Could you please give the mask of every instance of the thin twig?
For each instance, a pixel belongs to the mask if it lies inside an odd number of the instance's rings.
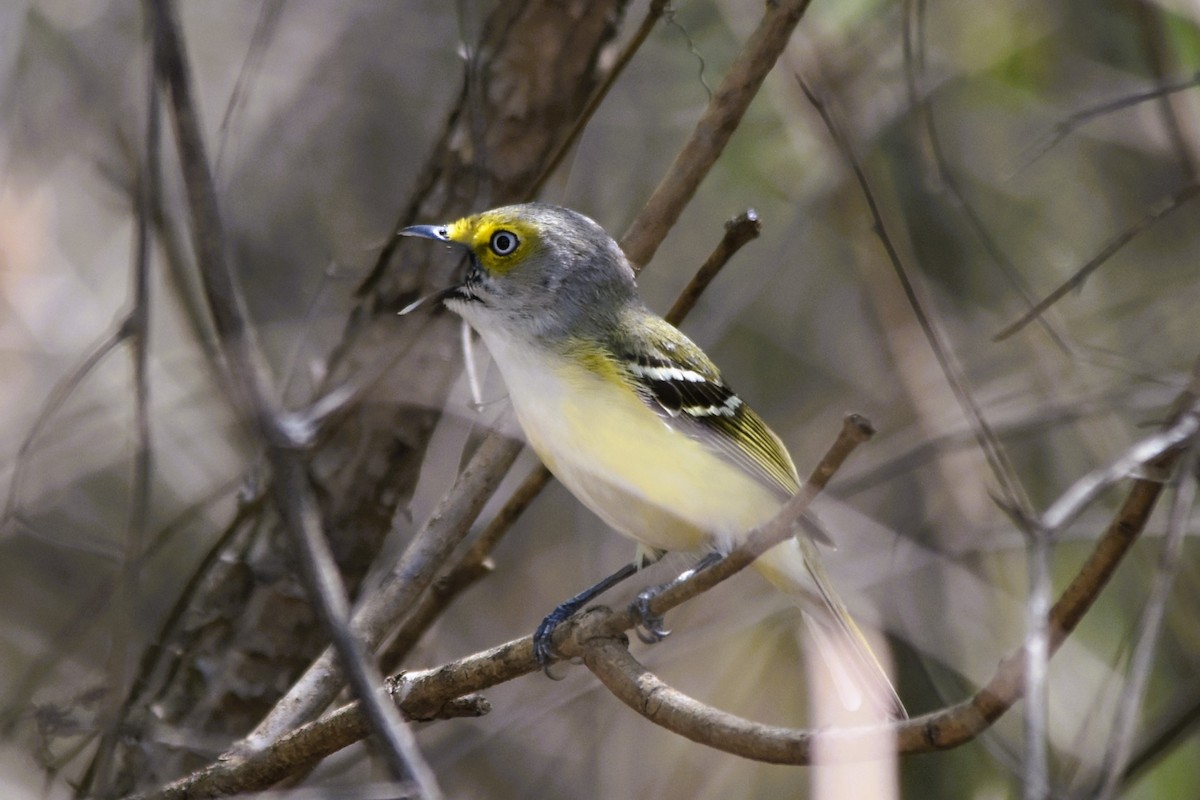
[[[197,111],[192,99],[191,84],[179,24],[170,2],[146,0],[144,8],[153,36],[153,58],[159,78],[170,97],[171,120],[180,160],[192,225],[193,245],[208,301],[243,407],[249,410],[258,432],[262,435],[274,476],[273,487],[277,508],[287,524],[310,596],[329,632],[374,731],[380,739],[389,768],[398,780],[414,779],[423,797],[441,797],[434,775],[417,749],[411,731],[394,709],[374,692],[381,679],[347,624],[348,606],[345,589],[325,538],[314,494],[299,454],[289,447],[272,408],[273,382],[227,256],[227,245]]]
[[[736,252],[746,244],[758,237],[761,232],[761,224],[754,209],[748,209],[742,213],[726,222],[724,235],[719,243],[682,291],[664,317],[669,322],[675,325],[679,325],[696,304],[700,297]]]
[[[1196,480],[1193,469],[1196,463],[1196,449],[1193,443],[1180,471],[1166,535],[1162,543],[1158,563],[1145,606],[1136,627],[1137,639],[1129,664],[1127,681],[1113,724],[1105,757],[1102,785],[1093,796],[1101,800],[1117,797],[1133,748],[1133,743],[1169,596],[1181,561],[1182,549],[1196,495]]]
[[[941,369],[959,404],[971,425],[975,437],[1008,503],[1015,508],[1028,510],[1029,503],[1003,448],[987,421],[940,331],[931,318],[886,229],[880,209],[865,173],[855,154],[825,105],[797,74],[796,79],[801,89],[819,115],[853,173],[870,211],[874,232],[882,245],[901,285],[910,306]]]
[[[160,112],[154,65],[151,60],[146,69],[146,111],[144,147],[136,185],[135,232],[131,272],[132,307],[122,326],[122,338],[128,341],[131,361],[134,402],[135,442],[126,540],[117,592],[117,607],[121,610],[114,623],[113,641],[110,653],[110,690],[105,700],[105,725],[96,753],[75,790],[78,797],[90,795],[98,783],[102,795],[109,784],[111,762],[117,742],[116,726],[123,709],[123,700],[133,681],[132,647],[131,632],[138,613],[137,607],[149,512],[152,451],[149,417],[149,383],[147,371],[150,327],[150,238],[153,211],[159,205]]]
[[[668,5],[668,0],[651,0],[647,13],[638,29],[628,44],[623,48],[621,53],[599,87],[593,92],[585,107],[566,136],[560,141],[552,155],[548,159],[545,167],[534,181],[526,195],[526,199],[531,200],[537,196],[547,181],[555,172],[587,126],[613,86],[646,40]]]
[[[1106,243],[1099,253],[1074,272],[1069,279],[1052,291],[1017,320],[1004,328],[993,336],[993,341],[1002,341],[1018,332],[1069,293],[1084,283],[1089,276],[1138,235],[1166,217],[1200,194],[1200,184],[1192,183],[1152,206],[1148,213]]]
[[[620,241],[621,248],[637,269],[648,263],[725,147],[766,76],[788,43],[792,32],[807,8],[810,0],[781,0],[770,4],[760,23],[739,54],[665,176]]]
[[[1026,306],[1033,306],[1035,299],[1034,293],[988,229],[982,218],[969,200],[947,158],[941,139],[941,133],[929,94],[922,90],[925,65],[926,7],[925,0],[907,0],[903,14],[906,82],[910,105],[915,109],[925,134],[924,140],[933,163],[931,171],[935,173],[926,182],[945,191],[993,262]],[[1072,349],[1045,317],[1039,317],[1039,324],[1053,343],[1065,354]]]
[[[1055,125],[1050,133],[1037,140],[1027,151],[1026,156],[1014,172],[1019,172],[1025,169],[1040,158],[1078,128],[1095,119],[1145,102],[1167,97],[1176,93],[1193,89],[1200,84],[1200,71],[1191,77],[1164,84],[1148,91],[1129,94],[1111,101],[1104,102],[1073,113]]]
[[[1195,436],[1200,429],[1200,417],[1194,414],[1184,414],[1176,423],[1165,430],[1153,434],[1135,443],[1117,458],[1105,466],[1096,469],[1079,479],[1042,514],[1036,525],[1052,534],[1056,534],[1073,522],[1101,491],[1141,469],[1164,453],[1173,449]],[[1161,480],[1163,476],[1147,476],[1151,479]]]

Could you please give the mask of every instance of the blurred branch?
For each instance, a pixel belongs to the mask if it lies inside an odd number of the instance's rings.
[[[1001,341],[1018,332],[1070,292],[1082,285],[1091,274],[1134,238],[1200,194],[1200,184],[1191,183],[1153,206],[1147,214],[1110,240],[1097,255],[1083,265],[1066,281],[1047,295],[1025,314],[993,336],[993,341]]]
[[[666,174],[620,241],[621,248],[637,270],[644,267],[650,260],[725,147],[766,76],[786,46],[795,27],[809,5],[809,0],[781,0],[768,4],[762,20],[733,63],[695,127]]]
[[[5,507],[0,520],[0,526],[6,528],[11,524],[20,524],[28,526],[21,517],[20,498],[26,466],[37,442],[62,407],[91,372],[97,368],[107,356],[122,344],[130,336],[124,317],[97,341],[79,363],[58,381],[52,389],[16,453]]]
[[[1053,127],[1052,131],[1031,146],[1025,158],[1014,172],[1020,172],[1039,159],[1077,129],[1097,118],[1150,101],[1164,98],[1176,93],[1191,90],[1200,84],[1200,71],[1191,77],[1164,84],[1148,91],[1126,95],[1118,99],[1098,104],[1073,113]]]
[[[1116,797],[1122,786],[1126,767],[1129,763],[1155,653],[1164,618],[1167,601],[1180,564],[1184,540],[1196,495],[1196,445],[1193,439],[1181,469],[1166,534],[1162,543],[1158,563],[1146,602],[1136,628],[1137,638],[1129,664],[1128,675],[1114,722],[1103,764],[1103,780],[1099,790],[1092,795],[1102,800]]]
[[[535,199],[546,182],[555,172],[587,126],[591,119],[634,56],[641,47],[668,6],[668,0],[651,0],[649,8],[640,26],[606,75],[602,83],[593,93],[584,109],[568,133],[560,142],[548,160],[546,166],[534,181],[525,197],[529,200]]]
[[[324,535],[315,497],[299,453],[290,448],[273,412],[271,378],[226,253],[227,246],[197,111],[191,99],[191,81],[174,7],[166,1],[145,0],[144,11],[152,34],[154,67],[170,100],[171,119],[181,166],[192,226],[193,246],[209,304],[241,402],[251,413],[257,431],[262,436],[272,470],[274,495],[280,515],[287,523],[310,597],[324,621],[375,734],[384,745],[383,752],[396,779],[414,779],[422,797],[441,797],[435,778],[416,747],[411,731],[393,708],[375,694],[379,676],[345,621],[350,616],[346,591]]]
[[[215,796],[264,788],[364,737],[368,733],[358,702],[339,709],[315,722],[299,727],[260,749],[241,756],[231,756],[155,792],[137,795],[138,800],[160,800]],[[533,654],[532,636],[528,636],[435,669],[401,675],[389,681],[388,690],[408,719],[429,720],[462,715],[462,702],[472,693],[542,669]],[[788,501],[772,519],[750,533],[743,543],[707,569],[673,583],[650,602],[650,611],[659,615],[700,594],[742,570],[762,553],[793,535],[793,525],[857,446],[870,438],[874,431],[863,417],[852,414],[847,416],[836,440],[798,494]],[[608,639],[638,625],[642,613],[633,605],[619,613],[601,608],[566,621],[554,631],[554,650],[565,658],[586,655],[595,639]],[[467,708],[482,708],[473,702]]]
[[[1195,694],[1196,687],[1192,685],[1186,687],[1190,695],[1168,704],[1163,714],[1156,719],[1145,721],[1149,730],[1144,743],[1130,757],[1121,779],[1124,786],[1129,787],[1143,777],[1151,768],[1188,739],[1200,724],[1200,698]]]
[[[926,8],[925,0],[907,0],[902,18],[904,27],[904,60],[909,103],[915,110],[925,135],[923,141],[927,146],[934,174],[927,182],[946,191],[952,204],[960,212],[984,250],[1025,304],[1031,307],[1035,302],[1034,293],[1015,266],[993,237],[974,206],[968,199],[946,156],[936,115],[928,92],[923,89],[925,64]],[[1042,317],[1039,323],[1053,343],[1063,352],[1070,352],[1070,347],[1049,321]]]
[[[149,383],[147,371],[150,328],[150,239],[154,210],[160,206],[160,108],[154,64],[152,58],[146,69],[146,112],[144,149],[138,174],[136,194],[135,234],[132,264],[132,284],[133,306],[122,324],[122,336],[129,339],[133,382],[135,438],[130,504],[126,540],[117,592],[119,613],[115,620],[109,667],[109,692],[105,700],[104,728],[96,751],[76,790],[79,797],[90,795],[95,784],[106,787],[118,736],[117,730],[124,711],[124,701],[134,679],[132,630],[138,614],[137,607],[149,513],[152,454],[149,418]]]
[[[534,467],[471,546],[447,573],[435,581],[430,591],[423,595],[419,603],[405,619],[382,654],[380,659],[386,670],[397,667],[424,633],[464,591],[490,573],[495,569],[490,554],[528,507],[553,478],[549,471],[541,464]]]
[[[1132,474],[1161,455],[1192,439],[1200,429],[1200,419],[1194,414],[1185,414],[1171,427],[1140,440],[1109,464],[1089,473],[1078,480],[1052,504],[1033,524],[1054,535],[1074,521],[1101,491]],[[1153,480],[1164,480],[1163,475],[1151,475],[1146,478]]]
[[[353,616],[350,626],[357,640],[373,652],[434,580],[436,572],[469,532],[471,525],[521,450],[522,444],[494,431],[487,435],[454,486],[443,498],[405,550],[403,556],[381,585]],[[336,649],[327,649],[292,686],[271,712],[244,741],[243,747],[257,749],[318,714],[335,699],[345,680]]]
[[[1132,10],[1136,17],[1150,69],[1158,84],[1159,89],[1165,88],[1170,67],[1166,44],[1170,39],[1169,24],[1165,18],[1169,12],[1155,3],[1138,3],[1133,6]],[[1197,163],[1197,155],[1189,145],[1184,132],[1184,126],[1171,99],[1173,92],[1161,94],[1157,99],[1157,106],[1169,140],[1188,176],[1193,182],[1200,181],[1200,167]],[[1200,84],[1200,71],[1193,77],[1193,85]]]
[[[852,171],[870,211],[874,232],[879,240],[895,272],[911,308],[947,381],[967,418],[978,443],[1003,493],[1006,502],[1015,508],[1028,509],[1029,505],[1023,489],[1012,468],[1003,447],[989,425],[950,349],[926,308],[914,282],[908,273],[885,226],[881,212],[865,173],[848,141],[824,104],[811,90],[798,74],[796,80],[810,103],[818,113],[843,157]]]

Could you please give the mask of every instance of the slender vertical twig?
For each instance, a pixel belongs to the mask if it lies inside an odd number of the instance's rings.
[[[350,683],[362,702],[390,769],[398,780],[414,779],[422,797],[434,798],[442,796],[433,774],[416,747],[412,732],[393,706],[376,692],[382,681],[360,642],[348,626],[349,606],[344,586],[325,537],[315,497],[299,453],[293,449],[274,409],[272,379],[229,261],[225,235],[191,86],[182,37],[173,6],[165,0],[146,0],[145,11],[152,33],[154,62],[161,82],[170,99],[171,121],[182,170],[192,229],[193,244],[207,298],[231,370],[241,407],[250,414],[256,431],[262,436],[273,475],[272,487],[278,510],[292,538],[305,584],[344,664]]]
[[[1139,718],[1164,617],[1168,598],[1180,565],[1183,545],[1196,495],[1196,479],[1194,471],[1197,450],[1193,444],[1181,464],[1166,534],[1161,545],[1158,563],[1146,601],[1136,627],[1136,641],[1129,663],[1127,680],[1113,725],[1105,757],[1101,785],[1093,796],[1100,800],[1115,798],[1122,787],[1126,767],[1129,762]]]

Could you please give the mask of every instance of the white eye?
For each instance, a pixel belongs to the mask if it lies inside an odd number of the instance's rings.
[[[489,244],[490,248],[496,255],[505,256],[512,254],[517,248],[520,242],[516,234],[507,230],[499,230],[492,234]]]

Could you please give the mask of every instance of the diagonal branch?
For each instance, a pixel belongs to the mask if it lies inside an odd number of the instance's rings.
[[[1151,227],[1200,194],[1200,184],[1191,183],[1152,206],[1144,216],[1116,235],[1091,259],[1080,267],[1065,281],[1048,294],[1017,320],[1004,328],[993,336],[993,341],[1001,341],[1017,333],[1033,321],[1041,317],[1046,311],[1069,293],[1082,285],[1088,277],[1138,235]]]
[[[707,706],[665,684],[634,659],[616,634],[583,641],[583,660],[612,693],[648,720],[697,742],[747,758],[781,764],[812,764],[819,739],[821,760],[842,761],[860,759],[885,736],[896,741],[896,750],[905,755],[954,748],[975,738],[1022,698],[1025,690],[1027,662],[1024,646],[1006,656],[992,679],[974,695],[961,703],[890,726],[869,726],[828,731],[793,729],[763,725]],[[1053,654],[1077,626],[1145,526],[1163,489],[1162,481],[1141,479],[1135,482],[1124,503],[1083,566],[1052,609],[1047,620],[1049,654]],[[1159,471],[1175,467],[1185,447],[1178,445],[1173,450],[1160,454],[1150,465]]]
[[[162,800],[213,796],[262,789],[363,738],[369,731],[359,703],[353,703],[288,733],[257,750],[226,758],[155,792],[135,796],[135,800]],[[463,715],[465,696],[542,669],[533,652],[532,636],[527,636],[441,667],[403,675],[389,682],[389,692],[408,719],[426,720]],[[713,566],[675,584],[657,596],[651,604],[651,612],[660,614],[711,588],[749,565],[757,556],[793,535],[793,526],[853,450],[874,433],[869,423],[862,416],[848,415],[838,437],[803,488],[772,519],[752,532],[745,541]],[[585,654],[586,642],[615,636],[641,622],[639,612],[632,607],[617,613],[605,609],[563,622],[554,632],[555,651],[568,658]],[[478,704],[468,702],[466,708],[479,710]]]
[[[850,759],[865,742],[877,742],[881,733],[896,736],[896,750],[905,755],[954,748],[977,737],[1021,698],[1025,681],[1023,648],[1008,655],[987,685],[965,701],[898,724],[817,732],[761,725],[712,709],[667,687],[638,664],[616,640],[623,630],[632,628],[637,618],[632,611],[614,612],[599,608],[561,625],[554,644],[566,657],[581,656],[613,692],[652,721],[705,744],[767,762],[795,764],[811,763],[814,742],[820,735],[823,757]],[[221,761],[155,792],[137,796],[136,800],[171,800],[217,796],[266,787],[363,738],[369,731],[358,703],[352,703],[297,729],[263,749],[244,757]],[[524,637],[433,669],[401,675],[390,683],[391,695],[411,720],[461,715],[464,701],[472,709],[468,695],[541,669],[533,656],[531,637]],[[1122,505],[1084,564],[1054,605],[1049,618],[1050,652],[1055,652],[1078,625],[1146,525],[1164,486],[1159,480],[1136,480]],[[700,579],[722,567],[723,561],[658,596],[652,610],[659,613],[699,591]],[[1166,471],[1176,466],[1182,447],[1156,457],[1150,467]],[[728,559],[754,546],[754,537],[729,554]],[[698,713],[705,724],[696,724]]]
[[[733,63],[671,167],[620,241],[621,248],[633,264],[639,269],[648,263],[724,149],[766,76],[786,46],[793,31],[809,5],[809,0],[787,0],[768,3],[762,20]]]
[[[227,253],[227,243],[191,86],[182,37],[173,5],[165,1],[145,0],[144,9],[152,34],[155,69],[169,98],[170,115],[184,179],[195,253],[207,298],[233,378],[240,405],[249,411],[256,431],[263,438],[274,477],[273,490],[280,515],[287,523],[310,597],[328,629],[374,731],[383,744],[388,766],[398,780],[414,779],[422,797],[441,797],[434,775],[417,749],[412,733],[393,708],[374,693],[380,679],[348,625],[349,608],[345,588],[324,535],[316,499],[300,454],[291,448],[273,407],[274,387]]]

